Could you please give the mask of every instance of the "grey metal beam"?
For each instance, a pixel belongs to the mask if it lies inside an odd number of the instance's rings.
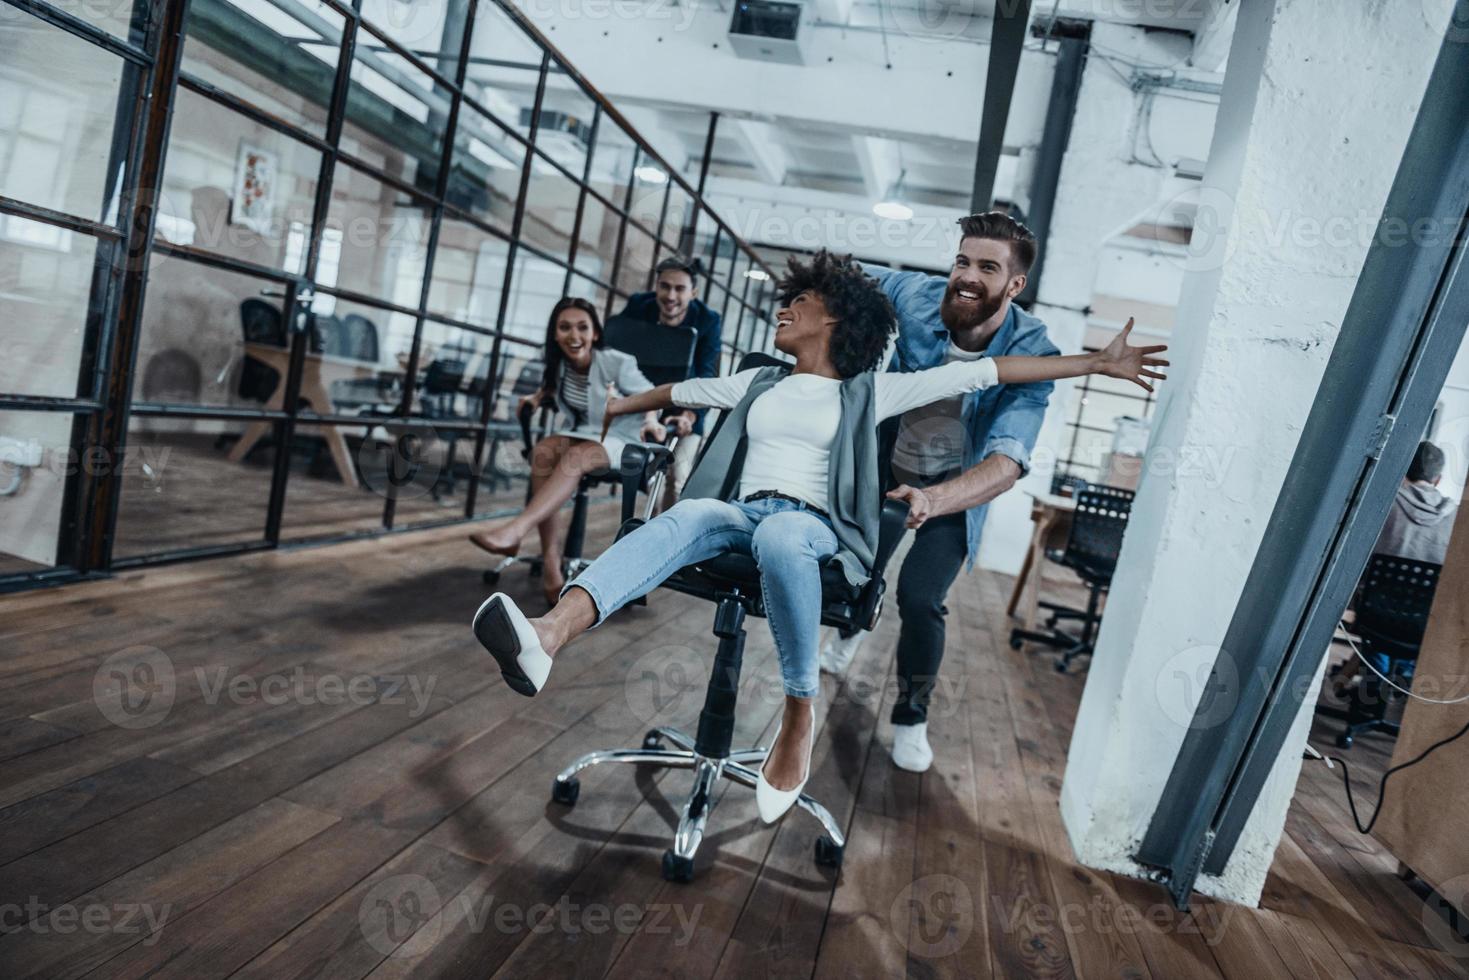
[[[1220,652],[1232,670],[1215,666],[1136,859],[1162,870],[1176,904],[1185,907],[1197,873],[1223,870],[1301,706],[1307,680],[1314,675],[1366,560],[1469,323],[1469,264],[1463,244],[1469,208],[1469,99],[1469,46],[1454,40],[1469,24],[1454,24],[1439,54],[1382,216],[1306,425]],[[1231,703],[1224,724],[1204,724]]]
[[[1062,165],[1074,118],[1089,41],[1089,32],[1079,37],[1070,36],[1060,39],[1045,123],[1035,165],[1030,197],[1028,226],[1038,239],[1038,252],[1029,274],[1026,286],[1016,301],[1027,308],[1036,299],[1047,253],[1046,242],[1053,213]]]
[[[994,17],[971,201],[971,212],[988,211],[992,205],[999,160],[1029,19],[1031,0],[998,0]]]

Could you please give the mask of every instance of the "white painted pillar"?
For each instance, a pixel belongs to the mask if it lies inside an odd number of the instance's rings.
[[[1171,379],[1164,389],[1145,468],[1071,744],[1060,806],[1077,858],[1090,866],[1137,874],[1132,858],[1157,803],[1246,579],[1347,306],[1445,29],[1452,0],[1255,0],[1242,4],[1207,169],[1201,216],[1174,335]],[[1256,904],[1280,836],[1299,770],[1319,675],[1223,876],[1199,878],[1200,892]]]
[[[1053,216],[1046,238],[1046,259],[1034,313],[1047,323],[1051,338],[1064,353],[1080,352],[1087,320],[1081,311],[1090,306],[1096,286],[1103,243],[1156,201],[1171,171],[1132,161],[1139,104],[1126,81],[1127,68],[1115,65],[1121,59],[1145,63],[1170,63],[1187,58],[1192,46],[1185,35],[1149,33],[1139,27],[1096,22],[1091,38],[1099,53],[1089,58],[1084,69],[1073,124],[1062,166]],[[981,566],[1011,574],[1017,573],[1029,543],[1031,498],[1023,491],[1048,492],[1055,461],[1063,456],[1069,431],[1063,423],[1075,414],[1073,383],[1060,382],[1053,393],[1044,426],[1033,455],[1033,471],[1012,491],[995,500],[988,513],[979,559]]]

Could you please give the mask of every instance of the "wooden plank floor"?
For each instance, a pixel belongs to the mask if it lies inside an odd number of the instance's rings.
[[[963,578],[949,599],[950,646],[930,719],[936,765],[921,777],[890,765],[891,658],[897,618],[890,612],[842,680],[824,677],[810,787],[851,836],[840,876],[811,861],[817,823],[797,812],[772,829],[760,824],[747,789],[723,785],[693,885],[665,884],[659,869],[689,777],[601,766],[585,773],[575,809],[548,802],[553,772],[588,749],[635,745],[649,726],[695,722],[712,649],[709,604],[661,591],[569,649],[544,696],[524,700],[506,689],[468,633],[467,622],[482,594],[480,557],[455,527],[378,540],[176,566],[0,601],[0,977],[861,977],[1089,977],[1466,976],[1466,964],[1437,949],[1423,925],[1423,899],[1396,876],[1393,858],[1352,828],[1336,773],[1308,765],[1259,911],[1198,899],[1191,914],[1175,913],[1157,885],[1076,866],[1056,805],[1084,675],[1056,675],[1049,657],[1010,651],[1003,609],[1011,581],[985,572]],[[769,632],[752,620],[736,742],[768,739],[781,702]],[[1353,751],[1358,783],[1369,799],[1389,743],[1367,736]],[[538,584],[516,569],[503,584],[535,606]],[[592,547],[605,544],[614,512],[596,507]],[[150,698],[109,698],[119,676]]]

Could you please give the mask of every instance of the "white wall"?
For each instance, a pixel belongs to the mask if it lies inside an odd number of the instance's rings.
[[[1446,22],[1449,0],[1412,0],[1390,5],[1343,4],[1330,0],[1266,0],[1242,7],[1204,185],[1213,234],[1195,234],[1194,259],[1180,302],[1169,382],[1163,392],[1140,491],[1135,503],[1073,736],[1062,794],[1062,813],[1078,858],[1091,866],[1138,874],[1133,858],[1190,725],[1218,725],[1228,714],[1198,722],[1193,715],[1211,666],[1233,663],[1221,643],[1280,489],[1366,253],[1366,240],[1324,241],[1305,230],[1337,217],[1380,214]],[[1294,789],[1316,689],[1313,685],[1224,875],[1197,882],[1203,892],[1251,904],[1258,900]]]

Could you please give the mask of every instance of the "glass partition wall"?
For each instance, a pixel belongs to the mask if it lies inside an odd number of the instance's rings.
[[[770,344],[770,270],[703,201],[688,176],[671,169],[514,7],[496,0],[357,0],[123,0],[108,11],[2,0],[0,83],[0,591],[144,564],[460,521],[520,506],[525,489],[515,402],[538,383],[547,314],[561,295],[585,296],[610,315],[631,293],[651,288],[655,263],[673,253],[699,256],[709,273],[700,295],[723,316],[727,363]]]

